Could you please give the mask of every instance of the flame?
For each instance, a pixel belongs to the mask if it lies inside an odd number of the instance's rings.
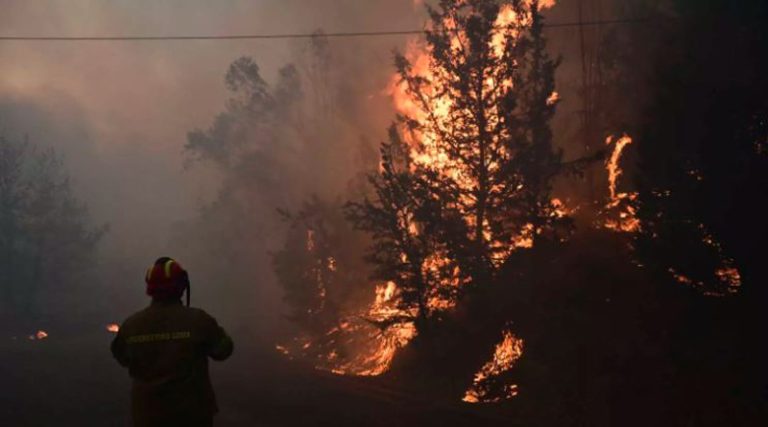
[[[686,285],[693,285],[704,286],[703,282],[694,283],[694,281],[687,276],[680,273],[675,269],[670,267],[668,271],[675,280],[680,283]]]
[[[111,333],[118,333],[120,329],[120,327],[119,325],[115,323],[111,323],[111,324],[106,325],[106,330]]]
[[[724,290],[707,290],[703,292],[704,296],[721,297],[731,294],[738,294],[742,281],[740,271],[732,265],[727,259],[722,262],[721,266],[714,271],[714,276]],[[668,271],[674,280],[681,284],[698,288],[703,288],[706,284],[702,281],[695,281],[679,272],[673,268],[669,268]]]
[[[380,375],[388,371],[397,351],[409,343],[416,335],[416,329],[413,320],[415,314],[400,308],[400,291],[396,284],[392,281],[376,286],[374,301],[365,311],[346,316],[335,326],[326,332],[324,336],[319,338],[301,337],[288,344],[275,346],[277,351],[290,358],[295,354],[312,355],[315,360],[315,368],[341,375],[370,376]]]
[[[606,165],[608,173],[609,189],[609,200],[603,213],[607,217],[604,221],[603,226],[614,231],[633,233],[641,231],[641,223],[637,215],[636,205],[639,193],[633,192],[618,192],[618,181],[623,173],[620,164],[623,152],[634,140],[625,134],[615,142],[613,151]],[[720,284],[719,288],[725,290],[705,290],[704,294],[710,296],[721,296],[738,293],[742,282],[740,271],[734,266],[736,261],[726,256],[720,244],[712,234],[708,232],[703,224],[699,224],[699,229],[702,234],[701,241],[714,249],[720,260],[720,264],[714,272],[714,276]],[[698,288],[703,288],[707,285],[701,280],[695,280],[670,266],[667,271],[675,281],[681,284]],[[654,191],[653,195],[657,197],[669,197],[672,193],[668,190]],[[703,180],[703,175],[697,170],[692,170],[687,173],[698,180]],[[609,136],[606,140],[606,145],[614,144],[614,136]]]
[[[517,236],[513,237],[512,246],[514,248],[532,248],[534,243],[533,238],[535,231],[533,223],[527,223],[523,228],[521,233]]]
[[[409,89],[409,85],[397,72],[391,77],[386,93],[391,97],[394,107],[399,114],[421,123],[430,120],[434,123],[441,123],[435,128],[427,127],[417,131],[409,130],[402,136],[409,149],[410,155],[413,160],[412,168],[423,167],[456,182],[463,193],[460,203],[460,210],[469,230],[475,229],[478,222],[474,208],[474,201],[468,196],[477,185],[467,165],[458,162],[448,155],[447,148],[440,141],[439,133],[449,131],[442,123],[451,123],[450,112],[452,105],[451,95],[443,93],[438,95],[435,82],[440,81],[443,77],[438,67],[432,67],[430,49],[422,42],[412,40],[407,43],[404,55],[411,67],[411,74],[417,76],[424,82],[422,90],[429,102],[428,106],[422,105],[413,95]],[[495,236],[488,223],[484,220],[481,236],[495,253],[492,257],[492,262],[497,266],[515,249],[533,247],[533,236],[540,230],[534,230],[532,225],[527,225],[508,241],[502,241]],[[509,41],[507,34],[515,35],[518,30],[513,24],[524,26],[530,25],[530,16],[519,16],[509,4],[502,6],[496,19],[494,32],[489,43],[492,50],[496,56],[502,57]],[[489,91],[499,87],[512,87],[512,82],[497,82],[492,78],[488,78],[485,83]],[[455,47],[466,44],[465,36],[461,31],[457,31],[451,40]],[[555,6],[555,0],[544,0],[539,2],[540,11]],[[548,106],[559,101],[559,93],[554,90],[547,101]],[[455,23],[448,21],[444,23],[446,29],[456,29]],[[492,160],[488,166],[492,170],[497,170],[500,165]],[[500,120],[502,115],[491,112],[490,117]],[[409,223],[412,234],[416,234],[416,227]],[[524,5],[530,6],[533,1],[527,0]],[[489,123],[489,127],[494,127],[495,123]]]
[[[633,142],[632,138],[625,134],[615,143],[614,150],[607,164],[607,167],[609,175],[609,186],[610,198],[612,201],[617,199],[618,197],[616,192],[618,179],[623,173],[623,171],[620,166],[620,162],[624,149]],[[609,145],[613,142],[613,136],[609,136],[606,140],[606,144]]]
[[[409,343],[417,334],[414,320],[418,314],[418,309],[403,307],[400,289],[394,281],[377,285],[373,302],[365,310],[345,316],[320,339],[305,337],[297,338],[291,344],[277,346],[276,350],[288,356],[298,353],[319,355],[315,367],[339,374],[371,376],[382,374],[388,370],[397,351]],[[434,114],[440,122],[445,122],[449,116],[452,101],[446,96],[435,96],[433,82],[441,78],[437,69],[431,66],[431,53],[423,42],[412,40],[407,43],[405,56],[411,64],[411,72],[424,79],[432,104],[426,109],[411,95],[407,83],[394,74],[386,90],[396,110],[401,115],[422,122]],[[412,167],[425,167],[453,180],[464,190],[471,190],[474,184],[466,167],[452,160],[440,143],[436,129],[404,132],[403,138],[413,162]],[[470,281],[450,258],[447,250],[437,250],[423,261],[420,272],[431,285],[427,300],[427,308],[431,313],[452,309],[456,303],[458,290]],[[532,224],[526,224],[518,235],[506,241],[496,238],[485,220],[482,236],[498,252],[494,262],[499,262],[510,252],[519,248],[532,248],[535,234],[541,232]],[[508,28],[511,24],[530,25],[530,17],[518,17],[510,5],[503,5],[495,23],[497,30],[490,40],[492,51],[501,56],[508,41],[505,32],[518,30]],[[483,366],[482,376],[493,375],[494,371],[505,371],[522,351],[522,342],[507,332],[494,355],[495,365]],[[411,217],[399,218],[401,227],[417,237],[421,231],[419,226]],[[565,215],[567,210],[560,200],[552,200],[552,215]],[[479,221],[470,209],[463,209],[464,218],[470,228]],[[512,82],[497,82],[489,78],[485,83],[489,87],[511,87]],[[307,237],[307,250],[311,252],[315,249],[314,234],[310,231]],[[327,270],[334,271],[338,268],[335,258],[326,258]],[[554,7],[555,0],[541,0],[539,4],[540,9]],[[550,106],[558,101],[560,95],[553,91],[547,102]],[[457,31],[452,42],[457,46],[464,35]],[[465,198],[459,202],[465,206],[471,206],[473,202]],[[446,28],[455,28],[455,24],[446,21]],[[408,257],[403,253],[400,257],[407,263]],[[414,5],[422,4],[422,0],[414,0]],[[499,164],[491,164],[490,168],[498,168]],[[321,288],[321,299],[326,294]]]
[[[727,294],[734,294],[738,293],[742,283],[741,273],[735,266],[735,260],[726,256],[725,252],[721,244],[717,241],[712,233],[707,230],[704,224],[699,224],[699,229],[702,234],[702,241],[707,245],[713,248],[718,255],[720,260],[720,264],[714,273],[720,284],[725,290],[724,292],[709,292],[708,295],[723,296]]]
[[[615,142],[613,151],[606,165],[608,173],[609,188],[609,200],[603,213],[607,217],[604,221],[603,226],[614,231],[633,233],[641,231],[641,223],[637,215],[637,204],[638,192],[621,192],[617,191],[619,179],[623,173],[620,163],[624,151],[634,140],[625,134]],[[713,273],[719,284],[719,288],[724,290],[708,290],[703,293],[709,296],[721,296],[738,293],[742,282],[740,271],[735,266],[735,261],[727,257],[721,245],[702,223],[698,227],[702,235],[701,241],[714,249],[720,260],[720,264]],[[707,285],[701,280],[695,280],[670,266],[667,271],[675,281],[681,284],[698,288],[703,288]],[[700,171],[696,170],[691,170],[686,173],[700,181],[704,179]],[[654,191],[653,195],[657,197],[669,197],[672,193],[668,190]],[[609,136],[606,140],[607,145],[614,144],[614,136]]]
[[[727,286],[727,293],[737,293],[741,285],[741,275],[738,269],[734,267],[730,266],[725,266],[718,268],[715,272],[715,274],[721,283],[725,283]]]
[[[517,385],[504,385],[502,394],[498,396],[492,396],[487,383],[489,380],[499,376],[511,370],[514,364],[521,356],[523,352],[523,340],[514,336],[511,331],[507,330],[503,334],[503,338],[501,342],[496,345],[494,353],[491,359],[481,367],[481,368],[474,376],[472,385],[466,392],[462,400],[469,403],[490,402],[496,402],[514,397],[518,394]]]
[[[556,104],[560,99],[559,93],[557,91],[553,91],[551,95],[549,97],[546,102],[549,106]]]
[[[460,268],[453,263],[444,251],[439,251],[428,256],[422,264],[422,274],[429,282],[435,284],[430,289],[427,299],[427,307],[431,313],[448,310],[454,308],[457,300],[456,296],[460,287],[468,283],[469,279],[462,276]]]
[[[357,354],[349,361],[333,368],[332,372],[343,375],[350,374],[361,376],[373,376],[380,375],[389,370],[397,350],[408,344],[416,335],[416,329],[413,321],[393,322],[389,327],[371,330],[369,325],[367,335],[371,342],[367,349]],[[399,316],[412,317],[410,314],[399,308],[400,298],[400,291],[394,282],[390,281],[376,287],[376,298],[363,317],[370,322],[386,322]],[[358,323],[344,322],[340,325],[340,331],[355,332],[362,330],[362,325]],[[335,359],[334,353],[329,353],[329,360]]]
[[[413,320],[417,314],[402,308],[401,292],[394,281],[376,285],[373,300],[369,306],[362,310],[343,314],[335,325],[320,333],[310,333],[294,338],[290,342],[274,346],[277,351],[292,360],[296,355],[313,361],[315,368],[335,373],[364,376],[380,375],[388,370],[397,350],[406,345],[417,334]],[[319,255],[319,236],[310,228],[306,234],[306,249],[314,258],[314,262],[309,268],[309,274],[317,282],[318,306],[308,309],[309,315],[322,315],[325,310],[327,294],[326,283],[326,272],[335,273],[340,269],[338,260],[333,256]]]
[[[279,352],[286,356],[289,356],[290,358],[290,351],[286,346],[277,344],[279,345],[275,345],[275,349]]]
[[[564,218],[573,215],[578,209],[574,207],[568,207],[565,202],[558,198],[553,198],[551,201],[551,216],[555,218]]]
[[[606,164],[608,174],[609,188],[609,200],[605,207],[604,213],[607,217],[604,222],[604,227],[615,231],[631,233],[638,232],[641,228],[641,224],[637,214],[636,204],[638,195],[636,192],[617,192],[618,181],[623,173],[620,163],[624,151],[634,140],[626,134],[625,134],[614,143],[614,136],[609,136],[606,140],[606,145],[614,144],[614,148],[612,153]]]
[[[422,89],[431,101],[427,108],[417,102],[409,90],[408,83],[395,73],[390,80],[388,92],[398,113],[422,123],[429,119],[436,123],[448,123],[452,100],[449,96],[437,94],[434,82],[442,78],[438,67],[431,67],[431,51],[422,43],[412,41],[407,44],[405,55],[411,66],[411,73],[420,77],[425,84]],[[467,194],[477,185],[466,166],[451,159],[437,134],[445,129],[437,128],[405,132],[403,138],[408,146],[413,163],[412,168],[423,167],[452,180]],[[455,296],[459,288],[470,281],[462,276],[460,270],[443,251],[439,250],[425,259],[421,267],[422,274],[432,284],[427,304],[431,312],[453,309],[457,300]],[[496,238],[487,220],[482,222],[482,237],[494,251],[492,262],[498,266],[513,250],[533,247],[535,235],[539,232],[533,224],[527,224],[510,240]],[[497,346],[493,361],[483,367],[476,377],[474,387],[478,387],[485,377],[509,368],[522,352],[522,341],[517,339],[509,332],[505,332],[504,340]],[[511,6],[503,4],[495,23],[497,30],[491,37],[490,46],[495,55],[502,57],[508,41],[506,33],[518,30],[509,28],[510,24],[530,25],[529,17],[519,17]],[[470,230],[478,226],[478,219],[471,208],[460,208]],[[484,83],[491,90],[498,87],[512,87],[511,81],[496,81],[489,77]],[[560,200],[553,199],[552,204],[553,215],[565,215],[567,211]],[[463,44],[465,35],[458,30],[451,41],[455,47]],[[465,400],[474,398],[481,400],[480,392],[473,388],[468,391]],[[553,7],[556,0],[545,0],[538,3],[540,9]],[[559,100],[559,95],[555,90],[546,102],[551,106]],[[465,197],[459,203],[464,206],[472,206],[473,202]],[[455,22],[444,22],[447,29],[455,28]],[[491,163],[489,169],[499,168],[499,164]],[[416,228],[409,221],[409,228]],[[489,116],[498,118],[501,114]]]
[[[46,331],[42,330],[38,330],[35,334],[27,336],[29,340],[41,340],[46,339],[49,335]]]
[[[714,235],[707,230],[704,224],[699,224],[698,228],[702,235],[701,240],[704,244],[713,248],[719,259],[719,264],[712,274],[717,281],[717,286],[704,291],[704,295],[718,297],[736,294],[739,292],[742,282],[741,274],[739,270],[735,265],[735,260],[726,256],[721,244],[715,239]],[[670,267],[668,271],[674,280],[684,285],[691,286],[697,288],[703,288],[707,285],[702,281],[695,281],[677,271],[676,269]]]

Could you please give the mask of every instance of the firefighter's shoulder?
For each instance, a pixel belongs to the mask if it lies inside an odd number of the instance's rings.
[[[202,324],[217,324],[216,319],[206,311],[202,309],[194,307],[185,307],[184,310],[188,315],[196,321]]]
[[[145,308],[134,313],[124,320],[120,326],[120,331],[125,331],[132,328],[133,326],[138,325],[144,323],[144,319],[146,319],[148,315],[148,308]]]

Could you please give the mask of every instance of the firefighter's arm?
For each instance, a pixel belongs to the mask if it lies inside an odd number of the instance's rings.
[[[209,356],[214,360],[221,361],[226,359],[232,355],[234,347],[234,344],[230,336],[225,332],[223,328],[218,327],[219,331],[215,340],[215,344],[211,348],[209,352]]]
[[[110,347],[113,356],[118,362],[121,366],[128,367],[129,363],[125,341],[119,332],[118,333],[113,340]]]
[[[232,340],[226,332],[217,322],[213,317],[208,316],[208,322],[209,338],[207,343],[207,355],[218,362],[226,359],[233,353],[234,345]]]

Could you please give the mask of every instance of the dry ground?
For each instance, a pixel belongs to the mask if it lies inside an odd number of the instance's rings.
[[[213,382],[219,397],[221,410],[216,426],[421,426],[436,425],[449,426],[514,425],[503,408],[479,407],[460,403],[434,402],[426,396],[414,396],[368,380],[324,374],[285,360],[274,352],[256,345],[246,336],[238,337],[235,355],[226,362],[212,365]],[[128,375],[112,359],[108,349],[111,335],[94,327],[86,332],[49,330],[50,336],[42,341],[31,341],[22,335],[14,340],[8,332],[0,341],[2,386],[0,390],[0,417],[4,426],[128,426]]]

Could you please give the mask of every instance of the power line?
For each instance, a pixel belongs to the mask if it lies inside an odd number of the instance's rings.
[[[319,37],[338,38],[355,38],[415,35],[425,35],[427,30],[393,30],[388,31],[333,32],[329,33],[320,32],[310,33],[257,34],[211,35],[176,35],[162,36],[158,35],[142,36],[0,36],[0,41],[44,41],[67,42],[102,41],[108,42],[121,41],[195,41],[252,40],[293,39],[302,39]],[[547,28],[558,28],[618,24],[632,24],[650,22],[648,18],[642,19],[620,19],[583,22],[567,22],[544,24]]]

